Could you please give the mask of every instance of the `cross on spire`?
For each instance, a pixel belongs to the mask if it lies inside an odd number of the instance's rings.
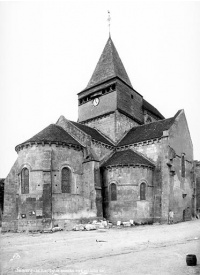
[[[109,37],[111,37],[110,30],[110,23],[111,19],[110,12],[108,9],[108,17],[107,22],[108,20],[109,33]]]

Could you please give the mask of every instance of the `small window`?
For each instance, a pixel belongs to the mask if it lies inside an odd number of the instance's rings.
[[[71,183],[72,179],[71,170],[67,167],[65,167],[62,169],[62,173],[61,178],[62,176],[61,182],[62,180],[61,184],[61,187],[62,193],[71,193]]]
[[[29,170],[27,168],[23,168],[21,172],[21,193],[24,194],[29,194]]]
[[[131,95],[131,99],[133,99],[134,98],[132,94]]]
[[[117,199],[117,188],[115,183],[111,183],[110,186],[110,195],[111,201],[116,201]]]
[[[181,159],[181,176],[184,177],[185,177],[185,154],[182,154]]]
[[[146,200],[146,184],[145,183],[141,183],[140,188],[140,200]]]
[[[146,121],[146,123],[151,123],[152,121],[151,117],[149,115]]]
[[[116,85],[114,84],[113,83],[111,87],[113,91],[115,91]]]

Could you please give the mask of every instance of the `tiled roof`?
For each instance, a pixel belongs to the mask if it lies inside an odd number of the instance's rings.
[[[86,88],[87,89],[91,87],[101,83],[109,79],[117,76],[128,84],[128,85],[132,87],[131,83],[125,69],[123,64],[115,47],[113,41],[109,38],[98,62],[91,78]]]
[[[150,111],[151,112],[157,116],[161,119],[164,119],[165,118],[155,107],[145,100],[143,98],[143,108]]]
[[[114,146],[113,145],[113,144],[103,136],[95,129],[77,122],[69,121],[72,123],[81,130],[85,132],[87,134],[91,136],[93,140],[99,141],[108,145]]]
[[[130,149],[127,149],[129,150],[115,152],[102,166],[104,167],[109,166],[126,165],[139,165],[154,166],[152,163],[142,156],[138,154]]]
[[[133,127],[127,134],[118,144],[117,146],[122,146],[139,142],[152,139],[161,137],[163,135],[163,131],[168,130],[171,126],[173,123],[175,118],[173,116],[172,118],[161,120],[147,124],[146,124],[139,126]]]
[[[61,127],[55,124],[50,124],[50,125],[31,138],[21,144],[19,145],[21,145],[32,142],[60,142],[68,144],[76,145],[80,145],[80,146],[82,145],[71,136]]]

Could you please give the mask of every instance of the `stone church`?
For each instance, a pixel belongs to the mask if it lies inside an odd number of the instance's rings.
[[[119,221],[130,221],[151,223],[156,222],[164,223],[168,222],[168,214],[171,209],[174,213],[174,222],[190,220],[194,212],[195,207],[193,174],[193,147],[184,111],[180,110],[172,117],[166,118],[138,92],[133,87],[122,62],[111,38],[109,37],[87,87],[78,94],[78,122],[70,121],[62,115],[56,123],[50,125],[26,141],[15,147],[18,157],[5,180],[4,213],[2,226],[4,231],[31,230],[43,230],[58,226],[65,229],[70,229],[76,224],[104,218],[115,224]]]

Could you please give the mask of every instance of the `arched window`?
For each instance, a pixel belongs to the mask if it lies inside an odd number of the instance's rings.
[[[149,115],[146,120],[146,123],[151,123],[152,121],[151,117]]]
[[[143,183],[141,183],[140,188],[140,200],[146,200],[146,185],[143,181]]]
[[[28,194],[29,192],[29,170],[27,168],[23,168],[21,172],[21,193],[24,194]]]
[[[117,188],[115,183],[111,183],[110,186],[110,195],[111,201],[116,201],[117,199]]]
[[[72,178],[71,171],[68,167],[64,167],[62,170],[61,181],[61,187],[62,193],[71,193],[71,184]]]
[[[185,177],[185,154],[182,154],[181,159],[181,176],[184,177]]]

